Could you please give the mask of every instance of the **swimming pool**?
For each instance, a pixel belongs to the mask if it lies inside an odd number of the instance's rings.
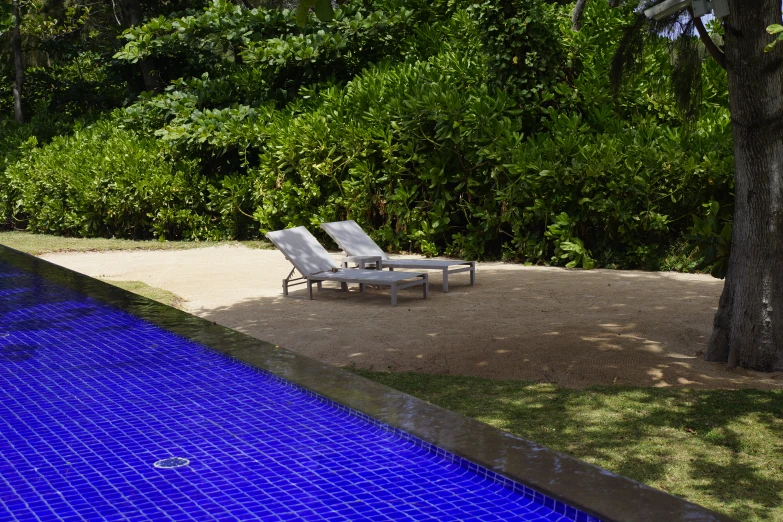
[[[545,495],[400,429],[239,359],[247,345],[226,355],[195,341],[215,342],[213,328],[201,324],[188,338],[75,289],[94,294],[92,281],[0,249],[0,520],[527,520],[532,521],[599,520],[591,515]],[[353,385],[359,378],[270,347],[272,366],[312,369],[347,394],[385,394],[389,397],[361,397],[360,401],[388,401],[385,413],[401,419],[428,411],[419,401],[375,385],[362,391]],[[445,431],[469,428],[461,440],[480,454],[488,433],[465,418],[462,427],[445,425]],[[170,313],[161,306],[127,296],[150,315]],[[457,417],[436,412],[428,418],[435,424]],[[184,313],[171,311],[167,322],[183,320]],[[519,439],[511,437],[508,448],[520,448]]]

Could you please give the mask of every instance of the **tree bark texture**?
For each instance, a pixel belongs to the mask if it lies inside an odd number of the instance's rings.
[[[765,53],[763,47],[774,39],[766,33],[766,27],[781,21],[781,0],[730,0],[730,14],[726,19],[725,52],[735,157],[735,205],[732,241],[727,275],[706,357],[710,361],[727,362],[730,367],[738,366],[763,371],[783,371],[783,46],[779,45],[771,52]]]
[[[14,108],[16,121],[20,123],[24,121],[21,98],[24,79],[24,71],[22,59],[21,34],[20,32],[21,20],[18,0],[13,0],[12,6],[14,19],[14,27],[12,37],[12,44],[14,57],[15,75],[15,80],[13,86]]]
[[[581,28],[581,23],[587,0],[577,0],[573,10],[571,18],[572,24],[572,31],[578,32]]]

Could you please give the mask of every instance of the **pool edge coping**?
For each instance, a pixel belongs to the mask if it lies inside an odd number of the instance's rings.
[[[0,259],[124,311],[180,336],[201,344],[260,370],[273,374],[291,383],[380,422],[517,483],[607,522],[678,521],[731,521],[735,519],[653,488],[449,410],[434,405],[360,376],[295,353],[270,343],[141,296],[28,254],[0,245]]]

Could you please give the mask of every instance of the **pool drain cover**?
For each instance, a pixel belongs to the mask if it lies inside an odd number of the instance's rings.
[[[154,467],[159,468],[167,469],[172,468],[176,468],[185,466],[189,464],[189,460],[184,458],[174,457],[160,460],[154,463]]]

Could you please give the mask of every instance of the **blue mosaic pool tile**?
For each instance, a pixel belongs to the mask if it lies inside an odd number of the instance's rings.
[[[239,362],[127,314],[0,262],[0,430],[0,520],[271,520],[493,520],[567,521],[596,519],[435,446],[271,374]],[[189,466],[169,469],[155,468],[155,461],[172,457],[188,458]]]

